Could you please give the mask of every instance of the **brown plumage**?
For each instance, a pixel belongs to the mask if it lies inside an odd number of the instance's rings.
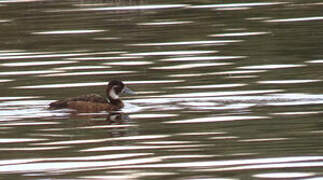
[[[121,82],[122,81],[112,80],[114,81],[110,81],[107,87],[106,94],[107,94],[107,98],[103,97],[99,95],[95,94],[82,95],[77,97],[68,98],[50,103],[49,108],[51,109],[55,109],[68,108],[77,110],[79,112],[91,112],[110,111],[114,111],[119,110],[124,107],[124,106],[123,102],[119,99],[119,94],[132,94],[134,93]]]

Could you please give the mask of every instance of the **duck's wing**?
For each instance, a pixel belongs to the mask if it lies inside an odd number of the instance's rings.
[[[100,95],[96,94],[89,94],[87,95],[82,95],[77,97],[65,98],[67,99],[60,100],[50,103],[50,108],[67,108],[69,102],[79,101],[84,102],[101,103],[108,103],[107,99]]]
[[[72,101],[84,101],[88,102],[101,103],[108,103],[107,99],[104,97],[100,95],[96,94],[89,94],[85,95],[82,95],[77,97],[67,98],[67,100]]]

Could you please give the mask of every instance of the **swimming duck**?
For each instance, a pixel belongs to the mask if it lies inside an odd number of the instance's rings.
[[[122,94],[135,94],[132,90],[125,86],[123,82],[117,80],[113,80],[108,83],[106,91],[107,98],[97,94],[93,94],[83,95],[77,97],[73,97],[60,100],[50,103],[49,108],[51,109],[55,109],[68,108],[77,110],[79,112],[91,112],[110,111],[114,111],[119,110],[124,107],[124,103],[120,100],[119,95]]]

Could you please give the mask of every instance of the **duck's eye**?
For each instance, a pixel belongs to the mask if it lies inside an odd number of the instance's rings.
[[[119,94],[121,91],[121,90],[120,86],[116,85],[115,85],[111,88],[117,93],[115,94]]]

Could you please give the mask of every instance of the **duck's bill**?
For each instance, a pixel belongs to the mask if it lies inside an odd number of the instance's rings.
[[[129,88],[128,87],[124,87],[121,93],[124,94],[128,94],[130,95],[137,94]]]

